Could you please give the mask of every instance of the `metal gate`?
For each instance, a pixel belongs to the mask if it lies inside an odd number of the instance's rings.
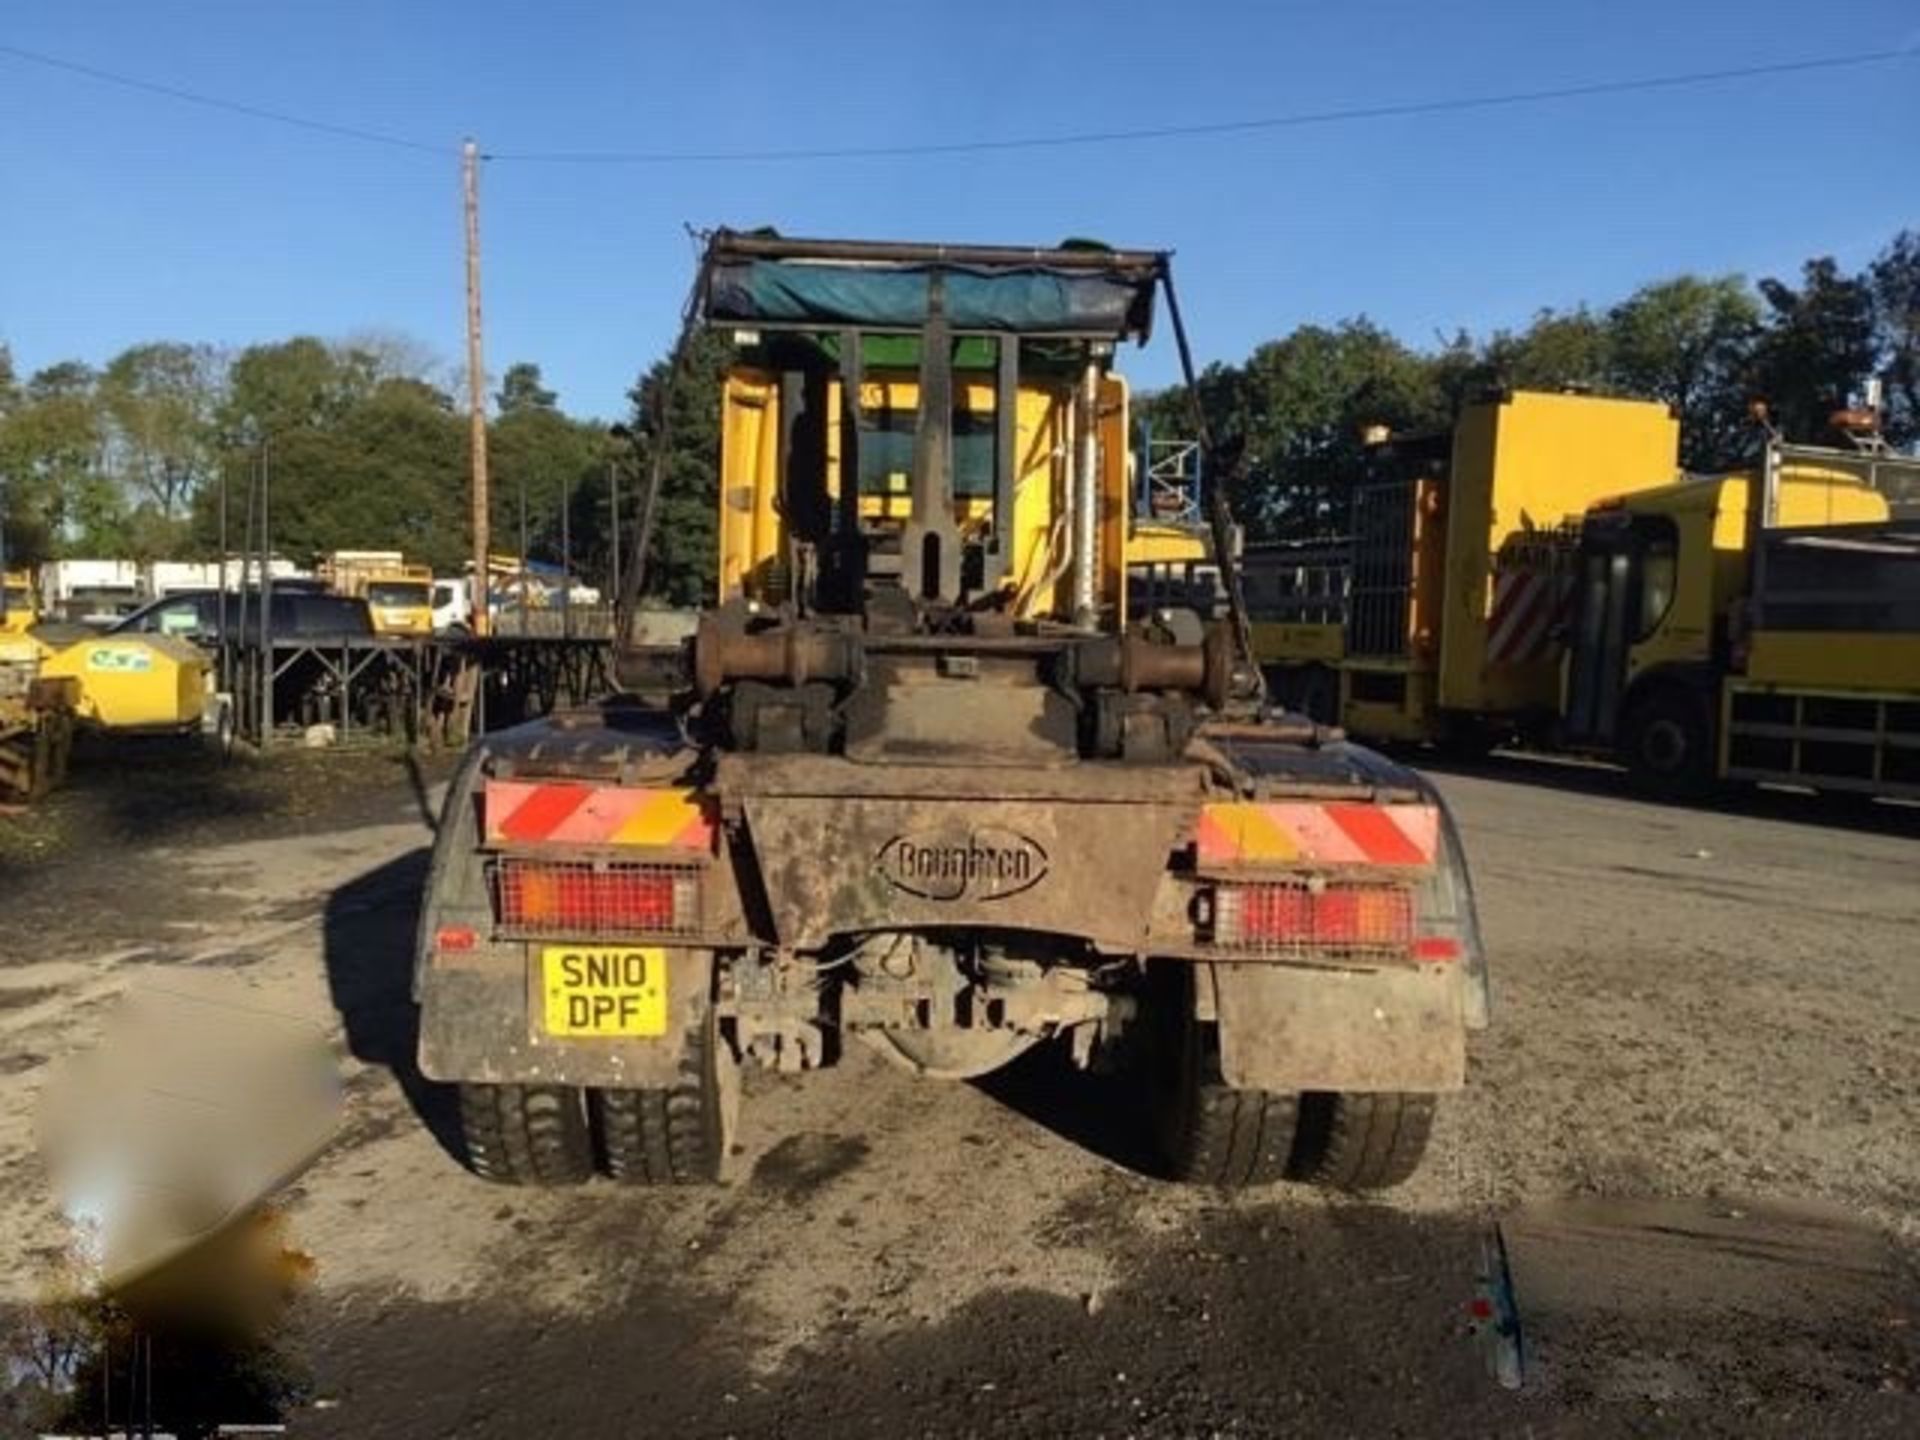
[[[1350,655],[1371,658],[1403,658],[1407,656],[1412,582],[1415,484],[1411,479],[1358,484],[1353,493],[1353,565],[1348,614],[1347,647]]]

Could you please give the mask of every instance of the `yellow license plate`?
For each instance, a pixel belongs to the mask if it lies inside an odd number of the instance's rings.
[[[666,952],[659,947],[615,947],[543,946],[541,970],[545,1031],[556,1036],[657,1037],[665,1035],[668,1021]]]

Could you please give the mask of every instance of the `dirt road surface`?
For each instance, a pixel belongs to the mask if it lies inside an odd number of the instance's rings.
[[[89,1041],[119,989],[145,969],[213,971],[249,1002],[312,1016],[338,1038],[349,1085],[341,1134],[283,1202],[288,1231],[316,1268],[274,1342],[305,1384],[290,1433],[321,1436],[1507,1435],[1920,1433],[1920,946],[1920,829],[1911,816],[1779,796],[1702,811],[1637,802],[1604,772],[1514,761],[1440,779],[1467,839],[1495,970],[1496,1027],[1476,1042],[1469,1091],[1444,1110],[1428,1167],[1402,1190],[1365,1202],[1292,1188],[1234,1197],[1173,1187],[1147,1174],[1142,1127],[1127,1091],[1039,1056],[974,1087],[919,1083],[857,1050],[841,1070],[804,1078],[749,1076],[737,1183],[712,1191],[502,1191],[467,1175],[448,1154],[446,1099],[412,1072],[407,972],[433,779],[384,763],[301,757],[292,781],[187,776],[133,807],[96,786],[14,826],[0,849],[0,957],[0,1303],[27,1303],[63,1238],[32,1155],[31,1106],[54,1060]],[[1467,1312],[1495,1226],[1507,1243],[1526,1345],[1522,1387],[1499,1386]],[[124,775],[115,794],[158,782]]]

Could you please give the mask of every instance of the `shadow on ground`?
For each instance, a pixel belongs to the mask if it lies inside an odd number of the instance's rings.
[[[1900,1294],[1876,1236],[1843,1253],[1875,1256],[1866,1273],[1810,1277],[1765,1234],[1692,1243],[1690,1211],[1649,1226],[1629,1217],[1622,1232],[1659,1241],[1658,1264],[1614,1273],[1609,1217],[1586,1209],[1531,1234],[1528,1263],[1554,1280],[1535,1340],[1550,1363],[1517,1392],[1499,1388],[1467,1320],[1482,1236],[1468,1217],[1406,1214],[1383,1206],[1270,1204],[1200,1207],[1176,1232],[1141,1233],[1125,1190],[1113,1193],[1103,1232],[1119,1279],[1094,1302],[1016,1285],[984,1291],[930,1320],[881,1320],[858,1295],[767,1366],[753,1296],[766,1279],[730,1273],[723,1246],[654,1257],[638,1269],[612,1270],[603,1298],[583,1314],[538,1308],[545,1268],[579,1263],[531,1236],[494,1292],[441,1305],[395,1295],[346,1297],[313,1324],[313,1364],[332,1410],[302,1418],[298,1433],[327,1435],[632,1434],[828,1437],[1131,1435],[1719,1435],[1910,1435],[1914,1347],[1897,1320]],[[1793,1303],[1811,1278],[1819,1304]],[[1746,1283],[1725,1294],[1730,1266]]]
[[[1063,1044],[1047,1043],[1033,1047],[1016,1061],[973,1082],[982,1093],[1070,1143],[1127,1170],[1152,1178],[1164,1178],[1166,1168],[1155,1151],[1148,1117],[1150,1113],[1146,1083],[1138,1074],[1099,1075],[1075,1068]]]
[[[1698,799],[1652,794],[1641,788],[1625,770],[1606,764],[1574,761],[1516,751],[1499,751],[1482,758],[1466,758],[1426,749],[1394,748],[1395,757],[1421,770],[1436,774],[1521,783],[1548,790],[1669,805],[1675,809],[1895,836],[1920,837],[1920,804],[1874,802],[1864,797],[1831,793],[1808,793],[1750,786],[1726,786]]]
[[[419,910],[430,859],[430,848],[423,846],[373,869],[331,893],[324,912],[323,953],[331,999],[341,1018],[351,1053],[360,1061],[390,1070],[419,1119],[450,1157],[460,1160],[458,1116],[453,1090],[424,1078],[416,1065],[419,1013],[410,991]]]

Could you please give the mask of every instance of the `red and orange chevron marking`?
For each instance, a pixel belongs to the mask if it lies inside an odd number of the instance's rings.
[[[716,833],[711,807],[698,791],[686,789],[650,789],[569,782],[528,782],[489,780],[482,799],[485,839],[490,844],[551,843],[660,847],[712,851]]]
[[[1358,803],[1283,802],[1273,803],[1238,802],[1204,805],[1196,831],[1196,857],[1202,865],[1292,863],[1423,867],[1433,865],[1437,849],[1439,821],[1437,808],[1429,805],[1377,805]]]

